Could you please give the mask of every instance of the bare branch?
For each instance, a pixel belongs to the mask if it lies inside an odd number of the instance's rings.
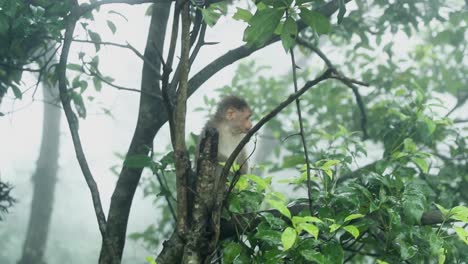
[[[312,200],[311,196],[312,188],[311,184],[310,165],[307,144],[305,138],[302,115],[299,98],[295,100],[300,130],[299,134],[301,139],[303,148],[306,165],[307,183],[307,189],[309,209],[312,213]],[[293,48],[290,48],[290,53],[292,68],[293,76],[294,92],[296,93],[298,92],[297,77],[296,70],[297,66],[295,61],[294,50]]]
[[[134,92],[141,93],[148,96],[152,97],[156,99],[160,99],[161,101],[162,97],[160,95],[137,89],[133,88],[129,88],[117,85],[107,80],[100,74],[91,70],[92,69],[87,68],[89,72],[89,75],[92,76],[96,77],[103,82],[110,86],[119,90],[125,91],[129,91]]]
[[[353,84],[357,82],[357,81],[351,79],[346,77],[340,72],[336,68],[322,51],[313,45],[305,41],[300,38],[297,38],[297,43],[311,50],[315,53],[324,61],[328,68],[332,69],[334,76],[331,77],[339,80],[350,88],[354,94],[356,99],[357,104],[361,113],[361,127],[363,134],[364,139],[368,138],[367,129],[367,113],[361,96],[357,87]],[[358,83],[363,83],[362,81]]]
[[[468,99],[468,94],[465,95],[465,96],[461,98],[457,98],[457,102],[456,105],[444,116],[446,117],[450,116],[454,111],[460,107],[465,104],[465,103]]]

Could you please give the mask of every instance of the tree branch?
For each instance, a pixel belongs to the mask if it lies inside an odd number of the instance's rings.
[[[308,82],[299,90],[291,95],[266,115],[254,126],[249,131],[239,143],[227,160],[220,176],[221,178],[225,179],[229,173],[231,167],[235,159],[240,152],[254,134],[265,124],[291,103],[298,98],[308,90],[312,87],[324,80],[328,79],[332,73],[332,69],[328,69],[314,80]],[[229,195],[229,193],[226,194]]]
[[[116,256],[112,246],[107,239],[106,230],[106,219],[103,211],[99,193],[96,183],[88,165],[83,149],[78,131],[78,120],[71,107],[71,100],[67,90],[67,77],[66,75],[68,55],[70,50],[74,30],[79,17],[76,13],[72,12],[66,21],[65,37],[60,57],[59,64],[57,69],[60,97],[70,130],[75,151],[78,161],[92,197],[94,209],[97,218],[98,224],[104,244],[111,254],[112,263],[120,263],[120,257]]]
[[[181,13],[180,11],[182,25],[181,40],[181,58],[179,63],[181,70],[179,88],[177,92],[176,105],[174,116],[174,128],[175,136],[173,140],[176,175],[177,203],[177,228],[179,235],[183,235],[186,231],[188,225],[187,220],[188,207],[187,200],[187,179],[191,170],[185,140],[186,110],[187,106],[188,88],[189,60],[190,44],[190,25],[189,2],[181,2]],[[178,1],[176,5],[180,2]]]
[[[300,130],[299,134],[301,139],[303,148],[306,165],[307,183],[308,202],[309,206],[310,212],[312,212],[312,200],[311,196],[312,188],[311,184],[310,165],[309,159],[308,150],[305,138],[304,131],[302,116],[301,108],[299,99],[298,98],[294,101],[296,102],[296,106],[299,124]],[[294,90],[296,94],[298,91],[297,79],[296,70],[297,66],[295,60],[294,53],[294,49],[290,47],[290,54],[293,74],[293,78]]]
[[[361,127],[363,134],[364,139],[368,138],[367,129],[367,113],[361,96],[357,87],[353,84],[358,81],[345,77],[341,72],[339,72],[336,68],[321,50],[307,42],[297,37],[297,43],[311,50],[317,54],[333,72],[336,76],[331,77],[339,80],[350,88],[354,94],[356,99],[357,104],[361,113]],[[362,81],[358,83],[363,83]]]
[[[153,0],[103,0],[92,3],[87,3],[81,4],[78,8],[76,12],[77,16],[80,17],[86,13],[103,5],[110,4],[127,4],[131,5],[147,3],[152,3],[155,1]]]

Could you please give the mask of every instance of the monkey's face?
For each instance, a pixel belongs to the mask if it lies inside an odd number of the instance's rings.
[[[247,108],[242,110],[233,109],[229,109],[227,112],[227,120],[231,130],[233,134],[240,134],[247,133],[252,127],[252,123],[250,119],[252,112],[250,109]]]

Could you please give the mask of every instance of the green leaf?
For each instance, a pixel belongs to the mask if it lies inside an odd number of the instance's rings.
[[[82,96],[74,91],[71,91],[70,93],[71,99],[77,111],[79,117],[84,118],[86,118],[86,114],[87,114],[86,110]],[[78,87],[82,84],[78,81]],[[77,79],[76,77],[75,79]]]
[[[427,174],[429,169],[429,166],[426,160],[422,158],[418,157],[412,157],[411,160],[421,169],[423,173]]]
[[[288,156],[284,157],[283,162],[283,167],[287,168],[294,167],[297,165],[306,163],[305,162],[305,159],[303,155],[291,155],[293,156]]]
[[[237,7],[237,10],[233,17],[233,19],[237,20],[241,20],[247,22],[249,22],[253,15],[252,14],[250,11],[242,8]]]
[[[68,63],[70,64],[67,64],[67,69],[80,72],[84,71],[82,69],[82,65],[72,63]]]
[[[292,221],[293,225],[297,225],[303,223],[311,222],[316,223],[323,223],[323,221],[316,217],[310,216],[301,217],[299,216],[294,216],[293,218],[292,216]]]
[[[108,20],[107,19],[107,24],[109,28],[112,32],[114,35],[116,31],[116,27],[115,25],[112,21]]]
[[[442,206],[436,203],[435,204],[435,205],[444,216],[444,217],[448,217],[447,216],[449,212],[450,211],[446,209]]]
[[[311,235],[315,237],[315,239],[318,239],[319,230],[318,227],[312,224],[306,223],[302,223],[298,225],[298,228],[304,230]]]
[[[150,156],[139,154],[141,155],[137,155],[127,156],[127,157],[124,162],[124,166],[126,166],[130,168],[143,168],[151,165],[152,164],[152,160]]]
[[[313,261],[320,264],[324,264],[326,263],[325,258],[323,255],[316,251],[311,249],[304,249],[306,250],[301,250],[300,253],[305,259],[309,261]]]
[[[263,179],[256,175],[251,174],[247,174],[247,175],[242,176],[256,183],[257,185],[257,189],[258,191],[262,191],[266,189],[269,185],[269,184],[267,181],[267,179]]]
[[[93,82],[95,90],[99,92],[100,90],[101,92],[102,86],[102,81],[97,77],[93,77]]]
[[[250,26],[245,30],[244,35],[244,39],[249,45],[256,46],[261,46],[265,44],[271,37],[273,33],[280,21],[285,11],[284,9],[266,8],[262,10],[258,10],[250,20],[249,22]]]
[[[240,191],[245,190],[249,187],[249,185],[248,180],[244,177],[240,177],[235,186],[235,189]]]
[[[157,264],[157,263],[154,259],[153,257],[149,256],[148,257],[147,255],[146,260],[149,264]]]
[[[456,206],[450,210],[450,218],[455,220],[462,221],[466,223],[468,223],[468,207],[462,206]]]
[[[464,228],[460,227],[454,227],[455,232],[456,232],[460,239],[468,245],[468,233]]]
[[[313,1],[317,1],[315,0],[296,0],[295,3],[296,6],[303,5],[305,3],[309,3]]]
[[[115,14],[121,17],[128,22],[128,19],[122,14],[116,11],[111,10],[111,11],[108,12],[108,14]]]
[[[444,264],[446,259],[445,252],[446,254],[446,250],[444,248],[440,248],[438,254],[438,264]]]
[[[230,242],[225,245],[222,252],[223,252],[223,263],[233,263],[235,258],[241,253],[241,247],[239,244],[232,242]]]
[[[278,211],[289,219],[291,219],[291,214],[289,210],[284,203],[283,203],[279,201],[272,200],[268,200],[268,202],[274,209],[278,210]]]
[[[332,166],[336,165],[340,163],[340,160],[328,160],[320,167],[323,168],[328,168]]]
[[[12,85],[11,87],[14,94],[17,99],[22,99],[22,93],[20,89],[15,85]]]
[[[267,5],[278,8],[279,7],[288,7],[292,2],[292,0],[261,0],[261,2]]]
[[[312,11],[305,8],[300,8],[300,13],[299,15],[302,20],[319,34],[326,34],[330,32],[331,28],[331,26],[328,18],[316,11]]]
[[[285,251],[291,248],[295,243],[297,237],[297,233],[296,230],[290,227],[287,227],[283,232],[281,238],[282,243],[283,247],[283,251]]]
[[[408,182],[405,186],[402,199],[403,201],[402,206],[403,204],[403,211],[406,218],[411,224],[420,223],[421,218],[425,208],[426,198],[422,190],[422,185],[417,183],[412,182]]]
[[[327,260],[326,263],[329,264],[342,264],[344,259],[344,254],[343,250],[341,246],[338,242],[334,241],[330,241],[330,242],[326,244],[323,248],[322,253],[326,256]]]
[[[95,45],[96,52],[100,50],[101,40],[101,39],[100,35],[95,32],[94,32],[90,30],[88,30],[88,33],[90,37],[92,42],[94,42],[94,47]]]
[[[360,233],[358,228],[356,226],[352,225],[346,225],[348,226],[344,226],[343,229],[350,233],[356,240],[358,238]]]
[[[211,26],[210,27],[214,26],[221,16],[221,13],[216,9],[209,7],[205,9],[201,9],[203,19],[207,25]]]
[[[390,264],[388,262],[381,260],[377,259],[377,264]]]
[[[344,222],[350,221],[356,219],[364,217],[366,215],[360,214],[352,214],[348,216],[344,219]]]
[[[287,52],[294,46],[296,37],[297,37],[297,32],[298,30],[296,22],[293,18],[289,17],[288,17],[285,22],[281,33],[281,38],[283,46],[286,52]]]
[[[331,233],[335,232],[337,230],[342,226],[338,224],[333,224],[329,226],[330,230]]]

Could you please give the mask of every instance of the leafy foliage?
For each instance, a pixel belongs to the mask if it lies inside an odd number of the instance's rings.
[[[12,189],[12,187],[8,184],[4,182],[0,181],[0,220],[2,220],[2,214],[7,213],[9,208],[15,203],[15,199],[10,196],[10,192]]]

